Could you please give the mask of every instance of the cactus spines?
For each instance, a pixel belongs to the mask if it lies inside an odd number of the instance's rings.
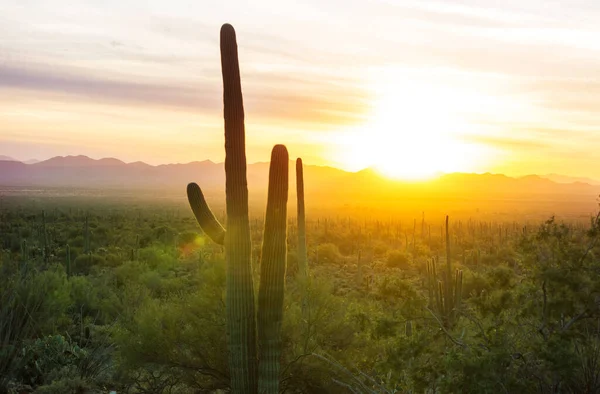
[[[212,241],[220,245],[224,245],[225,231],[223,227],[215,217],[205,200],[204,196],[199,186],[195,183],[190,183],[187,188],[187,193],[190,204],[194,214],[203,231]]]
[[[306,279],[308,275],[308,262],[306,240],[305,204],[304,199],[303,163],[301,158],[296,159],[296,176],[297,198],[298,247],[298,265],[300,278]]]
[[[223,228],[208,207],[199,187],[194,184],[188,185],[188,200],[200,225],[208,236],[216,242],[224,244],[227,269],[226,310],[231,388],[233,393],[258,393],[260,383],[260,393],[278,393],[279,381],[279,358],[281,350],[280,332],[283,310],[283,296],[287,248],[287,212],[289,156],[284,145],[277,145],[273,148],[269,176],[269,188],[262,254],[259,296],[258,329],[255,308],[255,297],[252,273],[251,238],[249,220],[245,146],[244,114],[235,31],[231,25],[226,24],[221,27],[220,41],[224,96],[226,200],[227,230]],[[256,354],[259,348],[261,356],[260,361]],[[257,329],[259,341],[257,348]]]
[[[281,337],[280,333],[283,315],[284,286],[287,252],[287,238],[286,234],[287,226],[288,172],[289,160],[287,150],[284,145],[276,145],[272,151],[269,175],[268,198],[261,258],[261,268],[257,315],[260,360],[259,367],[259,393],[279,393],[279,360],[281,352]]]

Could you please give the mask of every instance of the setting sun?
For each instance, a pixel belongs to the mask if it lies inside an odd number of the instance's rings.
[[[461,109],[472,105],[481,98],[475,93],[425,81],[414,80],[395,69],[377,70],[375,79],[371,86],[374,97],[367,123],[351,132],[345,131],[340,139],[344,139],[343,146],[342,161],[349,167],[355,169],[371,167],[390,177],[408,180],[420,180],[430,178],[441,172],[468,171],[473,173],[484,159],[481,146],[461,140],[460,135],[469,129],[470,125],[460,118]]]

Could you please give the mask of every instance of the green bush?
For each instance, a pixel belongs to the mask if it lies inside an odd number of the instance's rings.
[[[337,246],[332,243],[324,243],[317,246],[318,258],[318,262],[325,264],[336,264],[340,262],[342,258]]]
[[[386,265],[391,268],[408,269],[411,267],[411,257],[407,252],[399,250],[393,250],[388,253],[386,260]]]

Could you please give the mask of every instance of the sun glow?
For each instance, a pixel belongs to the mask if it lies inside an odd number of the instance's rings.
[[[458,136],[468,131],[471,127],[467,122],[461,119],[462,110],[472,105],[476,106],[479,96],[474,93],[431,82],[399,77],[399,73],[393,73],[382,71],[373,85],[375,99],[368,122],[361,127],[344,134],[342,161],[354,169],[371,167],[390,177],[411,180],[428,179],[442,172],[475,171],[484,154],[480,146],[461,140]]]

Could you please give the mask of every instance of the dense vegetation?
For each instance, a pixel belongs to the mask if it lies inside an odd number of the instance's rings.
[[[446,268],[446,236],[441,217],[430,223],[426,218],[360,221],[349,218],[308,218],[306,222],[310,280],[306,287],[297,276],[297,227],[294,219],[288,222],[288,256],[280,379],[282,392],[447,392],[600,393],[600,297],[599,219],[595,216],[587,225],[560,223],[552,218],[537,227],[450,219],[449,234],[451,264],[462,273],[461,291],[449,318],[439,306],[430,271],[434,260],[440,279]],[[0,351],[0,392],[20,392],[30,388],[42,393],[106,392],[109,388],[120,393],[169,393],[212,392],[229,387],[225,322],[225,267],[222,247],[204,237],[190,211],[157,205],[144,210],[129,205],[94,204],[88,200],[71,207],[42,200],[31,201],[6,198],[1,212]],[[258,278],[263,219],[251,219],[254,275]]]

